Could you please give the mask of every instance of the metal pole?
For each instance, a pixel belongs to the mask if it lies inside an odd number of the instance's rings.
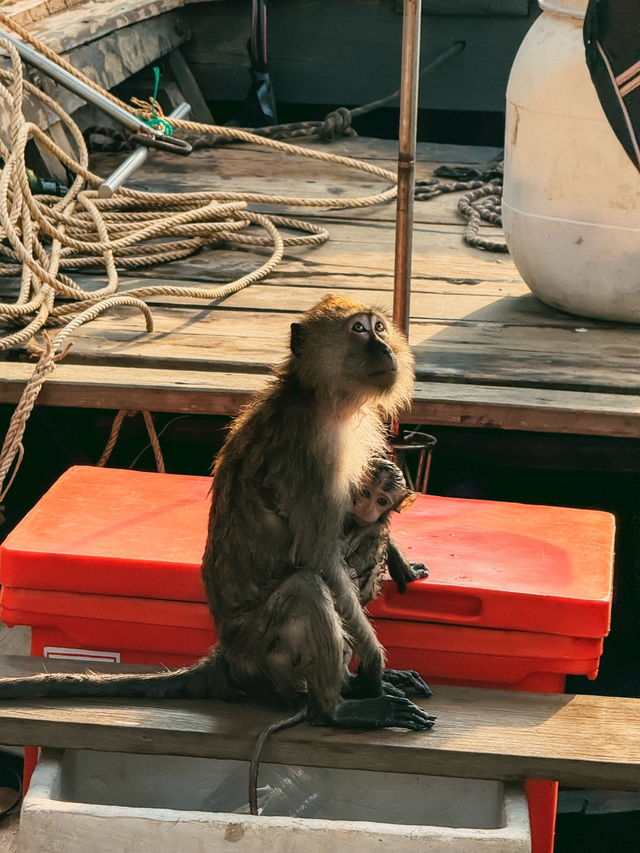
[[[0,36],[14,45],[23,61],[38,69],[67,89],[86,101],[93,104],[131,130],[154,136],[163,136],[163,132],[149,126],[139,118],[105,97],[64,69],[12,34],[0,28]]]
[[[422,0],[404,0],[401,75],[398,166],[398,183],[394,277],[394,302],[393,315],[396,325],[407,334],[409,330],[412,242],[418,95],[421,13]]]
[[[122,162],[114,171],[102,184],[98,189],[98,198],[110,198],[116,189],[126,182],[126,181],[147,159],[149,155],[149,149],[145,146],[138,146],[127,159]],[[188,117],[192,107],[186,102],[181,102],[168,116],[179,119]]]

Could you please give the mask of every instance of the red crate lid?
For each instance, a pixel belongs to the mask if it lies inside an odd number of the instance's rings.
[[[0,548],[0,583],[17,587],[189,601],[205,601],[199,570],[205,543],[209,505],[210,478],[91,467],[73,467],[64,473],[9,535]]]
[[[426,562],[430,569],[430,578],[413,583],[403,597],[386,581],[383,595],[369,609],[378,618],[443,622],[585,637],[603,637],[608,631],[611,601],[614,525],[613,517],[603,512],[426,496],[421,496],[408,512],[393,517],[393,534],[409,558]],[[199,569],[205,541],[209,501],[210,478],[75,466],[64,474],[6,539],[0,549],[0,583],[14,587],[186,601],[204,601]]]
[[[429,567],[429,578],[413,582],[403,596],[389,578],[385,579],[382,595],[367,608],[374,617],[401,620],[432,621],[588,637],[604,637],[608,633],[611,611],[615,523],[613,515],[601,511],[440,497],[423,495],[408,512],[393,516],[392,534],[409,560],[422,561]]]

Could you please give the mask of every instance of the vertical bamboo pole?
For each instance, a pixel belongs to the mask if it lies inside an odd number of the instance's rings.
[[[398,166],[398,178],[394,278],[394,302],[393,315],[395,323],[407,334],[409,330],[412,241],[417,123],[420,46],[421,14],[422,0],[404,0],[402,47]]]

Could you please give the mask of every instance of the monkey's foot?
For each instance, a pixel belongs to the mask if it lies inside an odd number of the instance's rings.
[[[374,698],[381,695],[380,690],[373,688],[370,682],[363,683],[362,679],[356,674],[349,673],[343,682],[340,695],[344,699],[355,699]],[[400,687],[396,686],[383,678],[381,685],[383,695],[402,697],[406,695],[405,691]]]
[[[421,562],[415,562],[409,561],[409,567],[414,577],[409,580],[416,580],[416,579],[428,577],[429,571],[425,564]]]
[[[389,727],[396,727],[419,731],[431,728],[437,717],[427,713],[406,698],[393,696],[381,696],[368,699],[340,701],[331,714],[313,715],[308,717],[308,722],[314,725],[325,725],[348,728],[377,729]]]
[[[406,696],[405,691],[401,688],[396,686],[383,678],[382,683],[382,689],[384,694],[388,696],[397,696],[401,697]]]
[[[341,689],[340,695],[342,699],[349,700],[359,700],[367,698],[376,698],[383,694],[398,696],[405,696],[404,691],[389,683],[376,683],[376,680],[366,677],[360,668],[356,673],[349,672],[345,675]]]
[[[386,669],[383,674],[383,684],[387,684],[401,690],[404,694],[409,695],[428,697],[432,696],[432,691],[426,683],[416,671],[410,670],[402,670]]]

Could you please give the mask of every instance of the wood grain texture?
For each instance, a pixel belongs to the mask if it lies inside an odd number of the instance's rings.
[[[273,736],[265,747],[264,760],[309,765],[494,779],[555,778],[565,785],[640,790],[640,700],[591,696],[529,693],[440,686],[432,699],[420,702],[439,718],[431,732],[413,733],[396,731],[358,732],[301,725]],[[0,702],[0,738],[7,744],[37,743],[43,746],[244,759],[250,757],[256,737],[263,727],[281,716],[282,712],[247,704],[193,701],[81,700]],[[15,673],[25,666],[29,672],[41,665],[54,672],[57,661],[5,661],[0,662],[1,671]],[[65,662],[64,672],[82,665]]]
[[[547,307],[529,292],[509,257],[476,250],[463,243],[456,194],[416,204],[410,338],[416,357],[417,386],[410,417],[421,423],[637,437],[640,411],[640,342],[637,327],[580,318]],[[152,410],[233,414],[286,352],[290,322],[327,292],[345,293],[366,303],[391,308],[393,283],[394,204],[359,210],[294,208],[294,213],[326,225],[331,240],[319,248],[290,248],[274,273],[266,280],[219,301],[161,296],[148,297],[154,313],[155,331],[145,334],[140,313],[124,306],[109,312],[74,335],[74,347],[44,386],[41,404],[126,408],[143,404]],[[135,186],[154,189],[254,190],[309,197],[369,194],[378,184],[365,174],[240,144],[196,152],[186,160],[155,153],[135,176]],[[255,269],[265,253],[227,247],[202,251],[192,258],[121,275],[123,292],[147,285],[216,286]],[[497,150],[419,144],[418,167],[427,178],[439,162],[487,163]],[[393,167],[396,142],[355,138],[338,141],[330,150]],[[0,365],[0,401],[15,402],[31,369],[22,353],[10,353]],[[17,281],[0,280],[0,301],[16,299]],[[123,158],[103,155],[95,160],[94,167],[105,174]],[[76,276],[85,288],[101,286],[101,277],[85,273]]]
[[[634,438],[640,434],[640,395],[574,392],[541,388],[526,388],[440,382],[417,382],[411,411],[405,415],[407,421],[429,424],[561,433],[579,432],[586,435],[611,435]],[[64,363],[58,366],[43,388],[39,401],[39,405],[105,409],[146,409],[159,412],[235,415],[253,392],[261,388],[267,380],[268,374],[231,371],[147,368],[136,368],[133,385],[131,368],[97,364],[78,364]],[[15,403],[33,370],[33,365],[21,363],[2,363],[0,385],[0,403]]]

